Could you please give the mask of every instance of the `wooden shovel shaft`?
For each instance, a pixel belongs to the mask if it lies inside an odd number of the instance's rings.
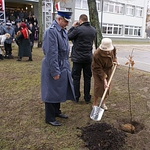
[[[109,80],[107,85],[109,86],[107,87],[106,87],[102,97],[101,100],[100,104],[99,105],[100,108],[105,97],[109,87],[114,74],[117,66],[117,64],[114,64],[114,67]]]

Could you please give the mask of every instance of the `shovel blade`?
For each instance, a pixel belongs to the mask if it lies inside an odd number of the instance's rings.
[[[97,106],[93,106],[93,108],[90,115],[90,118],[95,121],[100,121],[104,112],[104,108],[103,110],[102,108]]]

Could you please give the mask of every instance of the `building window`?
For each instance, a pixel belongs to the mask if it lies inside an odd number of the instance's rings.
[[[103,24],[103,30],[102,30],[104,34],[118,35],[122,35],[123,26],[122,25],[112,24]]]
[[[113,27],[112,26],[108,26],[107,34],[108,33],[109,34],[113,34]]]
[[[75,6],[77,8],[81,8],[81,0],[76,0],[75,3],[76,1]]]
[[[104,2],[104,12],[110,12],[108,11],[109,7],[109,3],[108,2]]]
[[[116,5],[115,8],[115,12],[118,13],[119,13],[119,6]]]
[[[119,3],[108,2],[104,2],[104,12],[108,12],[120,14],[123,14],[124,10],[124,5]]]
[[[102,10],[101,9],[101,5],[100,1],[96,1],[97,12],[98,11]]]
[[[124,13],[124,5],[122,4],[116,4],[115,7],[115,13],[122,14]]]
[[[77,8],[88,9],[88,7],[87,0],[76,0],[75,3],[75,7]]]
[[[87,0],[82,0],[82,8],[84,9],[88,9],[88,7]]]
[[[131,28],[129,28],[129,35],[133,35],[133,29]]]
[[[135,16],[140,17],[144,16],[143,15],[143,8],[141,7],[136,7],[135,10]]]
[[[133,26],[125,26],[125,35],[136,36],[141,36],[141,27]]]
[[[109,12],[114,12],[114,3],[109,3],[109,10],[108,8]]]
[[[122,25],[114,25],[114,27],[113,34],[120,35],[122,34]]]
[[[61,7],[61,10],[68,11],[72,11],[72,9],[70,8],[65,8]]]
[[[134,16],[134,9],[135,11],[134,6],[128,5],[127,5],[126,8],[126,15]]]

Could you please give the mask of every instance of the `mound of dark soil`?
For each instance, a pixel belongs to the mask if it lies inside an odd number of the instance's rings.
[[[117,129],[106,123],[97,123],[84,127],[81,128],[82,133],[81,138],[82,139],[84,140],[85,144],[85,146],[89,148],[89,150],[119,150],[125,143],[126,134],[122,131],[118,131]]]

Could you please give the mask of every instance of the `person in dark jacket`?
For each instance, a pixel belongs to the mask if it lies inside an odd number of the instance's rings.
[[[15,36],[16,36],[18,31],[20,31],[21,27],[20,29],[21,21],[18,21],[15,26],[14,28],[15,32]]]
[[[21,28],[20,32],[19,30],[15,39],[17,44],[18,44],[19,49],[18,54],[18,60],[16,61],[21,61],[22,59],[22,57],[29,57],[28,61],[32,61],[31,49],[30,40],[29,34],[30,34],[28,29],[25,23],[21,23],[20,28]]]
[[[15,33],[14,28],[13,28],[11,23],[6,23],[6,27],[4,29],[4,33],[3,34],[9,33],[10,34],[10,38],[5,40],[4,44],[5,52],[6,50],[5,58],[12,59],[13,58],[12,51],[12,44],[14,40]]]
[[[53,21],[50,27],[45,30],[43,38],[43,43],[42,48],[44,53],[44,57],[42,61],[41,76],[41,92],[42,100],[45,104],[45,122],[51,125],[55,126],[59,126],[62,124],[56,120],[56,117],[64,118],[68,118],[68,116],[62,113],[60,109],[60,105],[61,103],[66,101],[67,100],[71,100],[75,101],[75,95],[72,81],[70,67],[69,60],[68,60],[70,48],[69,46],[68,37],[66,33],[65,28],[67,26],[70,19],[72,13],[71,12],[59,11],[57,15],[56,16],[56,20]]]
[[[31,31],[30,36],[31,50],[31,54],[32,52],[32,50],[34,45],[34,41],[35,29],[32,23],[29,23],[29,25],[28,29]]]
[[[39,37],[39,28],[37,24],[36,23],[35,21],[33,25],[33,26],[35,30],[34,39],[36,41],[38,41]]]
[[[75,92],[77,102],[78,100],[79,102],[80,94],[80,84],[81,72],[83,69],[84,85],[84,98],[86,103],[89,103],[91,99],[90,91],[91,85],[91,78],[92,74],[91,69],[92,55],[93,43],[94,39],[96,36],[96,29],[92,26],[91,26],[89,21],[88,23],[88,19],[87,15],[83,14],[79,16],[79,22],[74,22],[72,26],[69,30],[68,33],[68,37],[73,43],[73,45],[71,55],[71,59],[73,63],[72,74],[73,81]]]

